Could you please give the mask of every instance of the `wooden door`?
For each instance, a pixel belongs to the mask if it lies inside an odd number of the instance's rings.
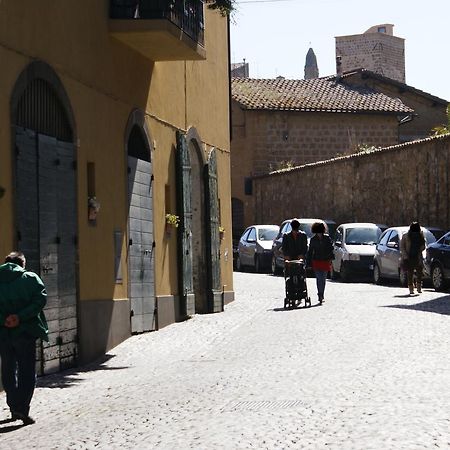
[[[153,216],[152,163],[132,156],[128,156],[129,214],[129,249],[128,256],[129,278],[129,295],[131,306],[131,332],[136,333],[157,330],[157,316],[154,283],[154,256]]]

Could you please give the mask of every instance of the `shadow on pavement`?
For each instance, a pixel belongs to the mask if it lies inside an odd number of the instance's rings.
[[[296,308],[287,308],[281,307],[277,308],[269,309],[266,311],[271,311],[278,312],[287,311],[285,312],[297,310],[298,311],[306,309],[306,310],[309,309],[321,306],[323,306],[317,303],[312,305],[308,307],[303,306]]]
[[[26,426],[22,423],[16,425],[12,425],[2,426],[1,425],[3,425],[9,424],[16,421],[8,417],[8,419],[0,420],[0,429],[0,434],[11,432],[19,429]]]
[[[450,315],[450,295],[446,295],[432,300],[421,302],[423,303],[409,304],[387,305],[381,307],[390,308],[394,308],[412,310],[430,312],[445,315]],[[417,299],[420,297],[416,296],[414,297],[409,297],[412,299]],[[402,296],[396,296],[399,297],[404,297]]]
[[[107,354],[99,360],[82,367],[70,369],[57,373],[40,377],[37,381],[37,388],[66,388],[84,381],[84,378],[79,376],[80,374],[101,370],[121,370],[128,369],[130,366],[124,366],[110,367],[105,364],[115,356],[113,355]]]

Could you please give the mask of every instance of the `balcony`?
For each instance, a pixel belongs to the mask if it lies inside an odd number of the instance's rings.
[[[204,46],[204,21],[203,0],[110,0],[110,11],[109,30],[112,36],[154,61],[201,60],[207,58]]]

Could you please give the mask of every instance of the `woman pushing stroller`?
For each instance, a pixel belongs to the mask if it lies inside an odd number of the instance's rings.
[[[314,235],[310,240],[309,246],[306,257],[307,267],[312,267],[315,274],[318,294],[318,300],[321,305],[324,300],[324,294],[327,275],[331,268],[331,260],[334,259],[333,247],[331,239],[328,234],[325,234],[326,230],[325,224],[322,222],[316,222],[311,225],[311,230]]]

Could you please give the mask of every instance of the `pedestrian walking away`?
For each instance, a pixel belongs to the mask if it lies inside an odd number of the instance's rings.
[[[21,420],[25,426],[35,422],[29,415],[31,401],[34,391],[36,379],[35,363],[36,359],[36,342],[38,338],[48,341],[48,328],[43,309],[46,303],[47,296],[44,284],[38,275],[25,269],[26,261],[24,254],[16,251],[9,254],[5,259],[5,263],[0,266],[0,349],[2,382],[6,393],[6,400],[11,413],[11,421]]]
[[[291,222],[292,231],[288,233],[283,236],[282,247],[283,254],[285,261],[304,259],[306,255],[308,246],[307,241],[307,237],[306,233],[300,230],[300,224],[298,220],[294,219]]]
[[[422,252],[424,251],[426,244],[425,238],[419,222],[412,222],[407,233],[401,238],[401,265],[402,269],[407,271],[407,277],[408,287],[410,295],[414,295],[414,273],[416,277],[416,285],[417,293],[421,293],[423,270],[423,261]]]
[[[315,274],[318,294],[318,300],[321,305],[324,300],[324,295],[327,275],[331,268],[331,260],[334,259],[332,240],[326,232],[326,228],[324,222],[316,222],[311,225],[311,230],[314,235],[310,241],[307,256],[307,267],[312,267]]]

